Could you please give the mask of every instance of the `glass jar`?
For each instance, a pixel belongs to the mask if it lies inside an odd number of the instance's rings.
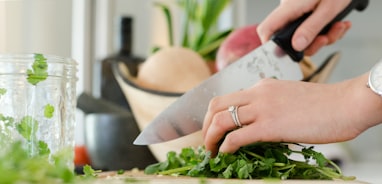
[[[66,163],[69,168],[74,169],[74,131],[75,123],[77,67],[77,63],[71,59],[51,55],[33,54],[0,54],[0,146],[2,151],[10,147],[17,142],[21,142],[23,146],[31,157],[39,154],[49,154],[48,158],[52,161],[56,156]]]

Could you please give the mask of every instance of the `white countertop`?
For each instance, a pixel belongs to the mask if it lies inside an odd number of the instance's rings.
[[[382,162],[358,162],[356,163],[347,163],[347,164],[343,166],[342,170],[344,175],[351,176],[356,176],[357,180],[367,182],[373,184],[382,184]]]

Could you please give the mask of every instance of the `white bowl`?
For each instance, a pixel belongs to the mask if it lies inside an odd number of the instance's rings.
[[[135,78],[131,76],[128,70],[124,64],[120,63],[115,63],[112,68],[116,79],[120,86],[127,99],[136,120],[139,128],[141,131],[158,115],[172,103],[180,97],[184,93],[175,93],[158,91],[145,88],[138,86]],[[149,145],[149,148],[153,154],[159,162],[165,161],[167,158],[167,152],[172,151],[180,152],[182,148],[187,147],[195,147],[199,146],[203,144],[203,139],[200,131],[199,131],[192,134],[167,142]]]

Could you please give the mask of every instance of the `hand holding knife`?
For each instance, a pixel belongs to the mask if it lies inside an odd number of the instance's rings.
[[[193,89],[183,95],[153,120],[143,131],[133,143],[140,145],[153,144],[167,141],[181,137],[202,129],[204,117],[208,107],[208,103],[213,97],[223,95],[247,88],[253,85],[258,81],[264,78],[274,77],[281,80],[302,80],[302,74],[298,63],[302,58],[304,54],[293,49],[291,43],[291,39],[294,32],[297,28],[310,14],[306,14],[290,24],[280,31],[276,33],[272,39],[221,71],[217,73]],[[334,22],[339,21],[354,9],[361,11],[367,6],[368,0],[353,0],[337,17],[322,30],[322,34],[326,32]]]

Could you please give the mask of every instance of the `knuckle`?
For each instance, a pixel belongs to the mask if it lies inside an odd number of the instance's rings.
[[[265,78],[263,79],[262,79],[258,82],[256,86],[260,86],[261,88],[265,88],[272,87],[277,80],[278,79],[270,78]]]
[[[224,117],[222,113],[217,113],[213,118],[213,122],[215,127],[220,130],[224,130],[226,127],[224,123]]]
[[[225,136],[224,141],[226,145],[230,145],[232,147],[240,147],[241,145],[236,144],[240,141],[238,141],[238,137],[236,133],[235,132],[234,130],[233,132],[231,132]]]
[[[215,97],[211,99],[209,103],[208,110],[214,112],[215,112],[215,109],[219,106],[221,99],[220,101],[220,97]]]

